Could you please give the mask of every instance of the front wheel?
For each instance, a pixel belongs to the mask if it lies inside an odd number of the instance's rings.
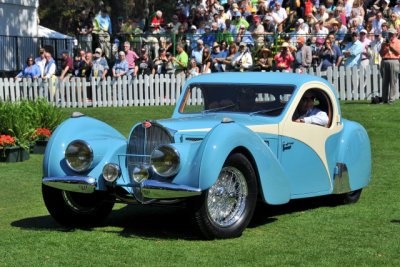
[[[42,191],[44,202],[49,212],[56,221],[62,225],[69,227],[81,227],[79,226],[89,227],[94,226],[102,222],[110,213],[114,205],[115,197],[111,196],[105,192],[95,191],[94,193],[90,194],[79,193],[66,191],[54,188],[42,184]]]
[[[202,197],[200,207],[195,213],[195,219],[202,233],[207,239],[222,238],[232,238],[240,236],[251,220],[256,205],[257,195],[257,179],[253,167],[247,158],[242,154],[237,153],[229,156],[224,165],[215,184],[205,192]]]

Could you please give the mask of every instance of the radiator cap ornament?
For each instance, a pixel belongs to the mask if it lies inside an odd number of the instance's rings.
[[[148,121],[144,121],[142,124],[143,127],[146,128],[146,129],[151,127],[152,126],[151,122],[147,120]]]

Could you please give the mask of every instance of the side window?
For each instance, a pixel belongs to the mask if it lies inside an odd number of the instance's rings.
[[[331,100],[327,94],[322,90],[317,88],[313,88],[306,91],[303,95],[293,115],[292,120],[296,122],[301,123],[313,124],[330,128],[333,114],[332,108],[332,104]]]

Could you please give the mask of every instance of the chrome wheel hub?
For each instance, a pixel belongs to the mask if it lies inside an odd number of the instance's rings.
[[[208,190],[207,203],[208,213],[212,221],[220,227],[228,227],[234,224],[242,218],[246,204],[246,198],[248,194],[248,189],[246,180],[242,172],[236,168],[232,167],[224,167],[221,172],[216,183]]]

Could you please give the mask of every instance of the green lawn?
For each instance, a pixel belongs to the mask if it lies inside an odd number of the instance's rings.
[[[241,238],[228,240],[202,241],[188,219],[180,210],[168,210],[150,207],[145,211],[132,206],[117,205],[103,226],[92,229],[65,229],[56,224],[48,214],[41,196],[41,155],[34,155],[26,162],[11,164],[0,163],[0,266],[195,266],[311,266],[400,266],[400,169],[399,160],[400,104],[390,105],[370,105],[365,102],[342,102],[343,117],[358,121],[367,128],[372,144],[373,162],[372,183],[364,190],[359,203],[352,205],[331,207],[321,198],[292,202],[288,205],[273,207],[262,206],[258,209],[254,220]],[[132,125],[138,121],[169,117],[173,107],[132,107],[128,108],[110,108],[80,109],[82,113],[102,119],[118,129],[127,136]],[[73,109],[67,109],[64,114],[69,115]]]

